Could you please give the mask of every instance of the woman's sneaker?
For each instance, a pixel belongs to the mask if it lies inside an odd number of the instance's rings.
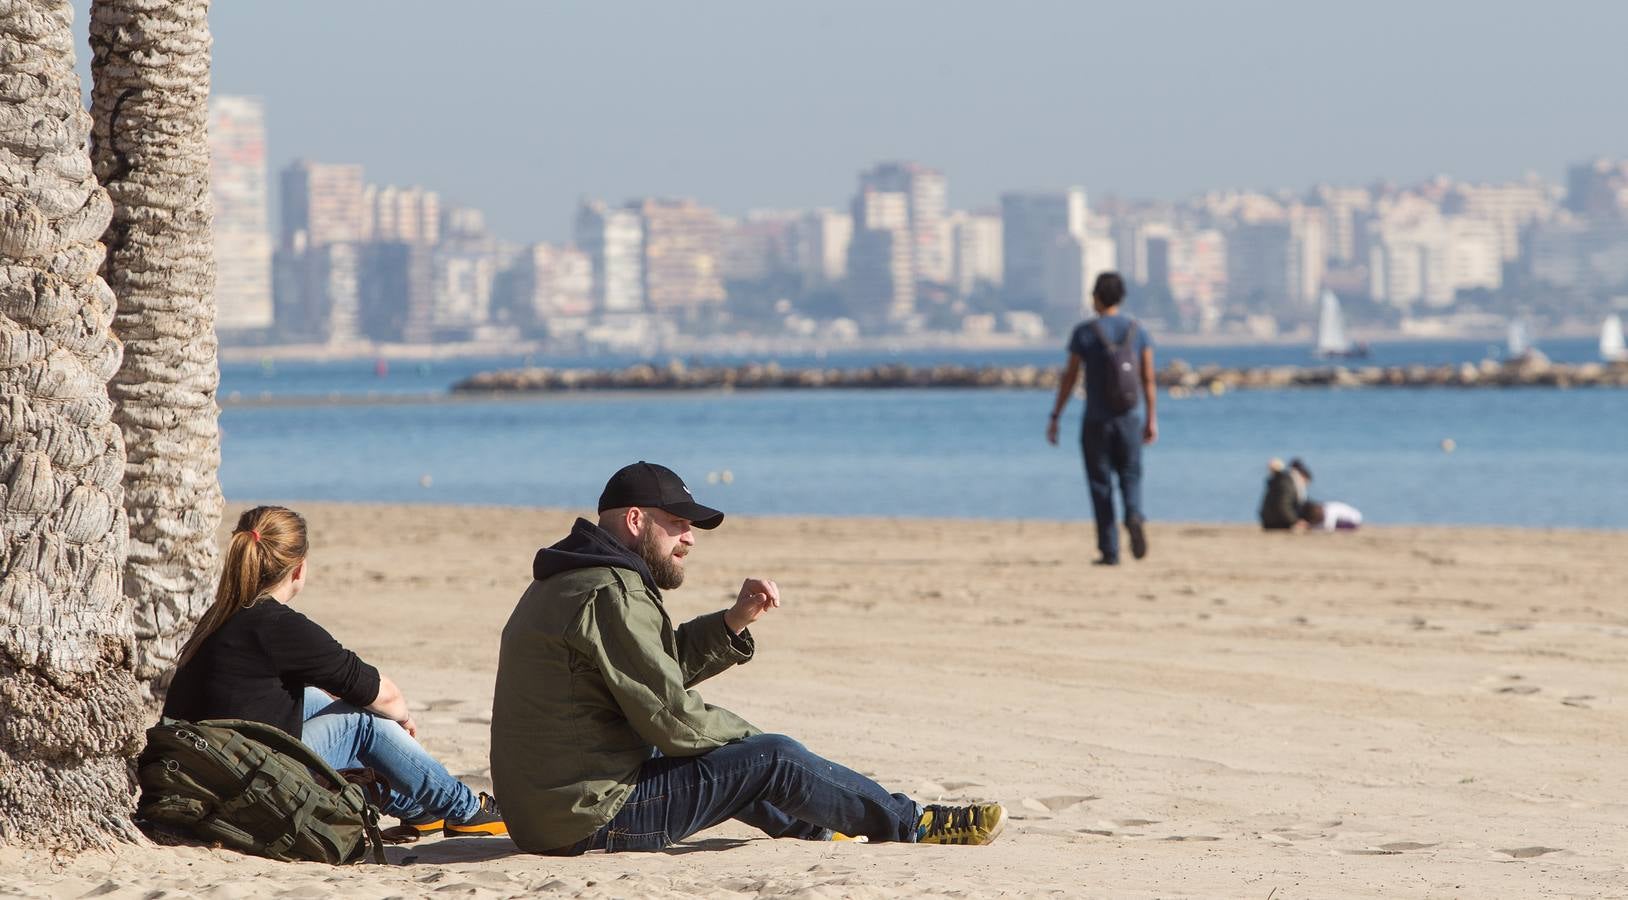
[[[409,829],[419,836],[427,836],[442,831],[446,825],[444,817],[426,815],[416,819],[401,819],[399,828]]]
[[[924,807],[918,826],[917,842],[927,844],[985,845],[991,843],[1005,826],[1006,814],[1003,806],[997,803],[982,803],[959,807],[934,804]]]
[[[496,799],[486,792],[480,792],[479,797],[479,808],[472,816],[464,820],[447,819],[444,826],[444,834],[448,836],[465,835],[506,835],[508,832]]]

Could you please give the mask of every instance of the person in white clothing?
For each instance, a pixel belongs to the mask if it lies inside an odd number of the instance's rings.
[[[1309,530],[1319,530],[1329,532],[1340,530],[1356,530],[1362,522],[1362,513],[1351,505],[1337,501],[1311,501],[1302,508],[1302,525]]]

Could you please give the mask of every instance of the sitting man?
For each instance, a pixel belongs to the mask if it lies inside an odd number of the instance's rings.
[[[789,737],[765,733],[726,709],[706,704],[691,687],[753,656],[754,642],[746,627],[782,601],[773,580],[746,579],[733,606],[672,627],[661,592],[680,587],[697,529],[717,528],[724,514],[695,502],[679,477],[666,467],[639,461],[614,473],[600,498],[598,524],[578,518],[569,536],[535,555],[532,581],[503,630],[492,720],[491,775],[513,840],[523,851],[570,856],[593,850],[654,851],[732,818],[775,836],[819,841],[842,838],[945,844],[987,844],[1006,822],[1001,805],[926,806],[817,756]]]

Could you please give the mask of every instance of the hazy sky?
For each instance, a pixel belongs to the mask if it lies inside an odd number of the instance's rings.
[[[1316,181],[1411,180],[1443,172],[1474,179],[1506,179],[1532,170],[1558,180],[1568,162],[1599,155],[1628,155],[1627,2],[1416,0],[1409,2],[954,2],[950,0],[735,0],[528,2],[381,0],[215,0],[214,91],[265,98],[272,174],[294,158],[363,163],[376,183],[424,184],[454,202],[482,208],[499,236],[519,240],[567,238],[575,201],[584,194],[618,201],[645,194],[692,196],[731,214],[755,207],[843,206],[861,168],[878,159],[909,157],[943,169],[956,207],[991,206],[1003,189],[1081,184],[1093,195],[1168,198],[1225,186],[1301,188]],[[88,0],[76,0],[84,36]]]

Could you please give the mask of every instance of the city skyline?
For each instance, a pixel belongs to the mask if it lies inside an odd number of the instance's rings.
[[[1277,4],[1163,4],[1152,9],[1053,3],[959,8],[924,3],[787,5],[719,3],[696,8],[624,3],[481,6],[477,14],[446,16],[430,5],[357,2],[334,6],[294,1],[284,4],[222,4],[213,9],[215,91],[264,97],[270,131],[267,164],[276,172],[297,157],[365,163],[384,183],[429,185],[457,204],[486,209],[495,233],[509,239],[563,241],[571,232],[567,211],[581,196],[690,196],[737,216],[753,208],[815,207],[848,190],[854,164],[873,159],[921,159],[955,175],[948,203],[963,210],[994,206],[1003,190],[1085,184],[1098,194],[1171,200],[1213,185],[1302,190],[1320,181],[1359,185],[1383,178],[1407,183],[1447,171],[1469,180],[1511,180],[1530,170],[1555,178],[1572,159],[1628,154],[1628,120],[1609,114],[1628,69],[1612,38],[1628,30],[1628,7],[1602,5],[1535,12],[1513,3],[1371,4],[1349,9]],[[1538,47],[1565,47],[1538,66],[1524,65]]]
[[[579,344],[647,344],[678,335],[771,334],[844,342],[860,335],[897,334],[1033,339],[1068,328],[1090,310],[1090,287],[1099,273],[1118,269],[1142,295],[1142,313],[1176,332],[1268,336],[1307,325],[1320,297],[1331,291],[1358,305],[1357,319],[1407,331],[1484,328],[1522,306],[1561,316],[1569,304],[1587,316],[1628,299],[1628,161],[1601,159],[1570,163],[1563,182],[1530,176],[1515,181],[1471,182],[1440,176],[1417,184],[1356,186],[1320,183],[1305,191],[1265,193],[1218,186],[1174,203],[1089,198],[1085,187],[1002,191],[998,211],[956,209],[947,202],[951,173],[920,160],[879,160],[855,172],[850,199],[809,208],[756,210],[741,219],[723,214],[705,198],[649,195],[614,204],[591,196],[578,199],[570,243],[504,241],[489,230],[485,210],[445,203],[435,190],[377,182],[364,165],[301,159],[279,173],[284,210],[274,268],[275,323],[258,338],[326,343],[551,340]],[[211,137],[223,149],[264,144],[263,120],[257,116]],[[216,108],[259,107],[252,99],[217,96]],[[222,178],[220,192],[245,180]]]

